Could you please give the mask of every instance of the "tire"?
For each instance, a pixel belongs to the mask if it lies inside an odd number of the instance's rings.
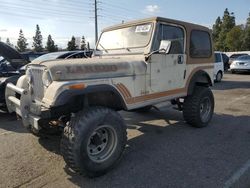
[[[233,74],[237,73],[233,70],[231,70],[231,73]]]
[[[152,106],[150,105],[148,106],[143,107],[136,109],[132,110],[133,112],[144,113],[149,112],[152,108]]]
[[[70,168],[76,172],[86,175],[90,177],[96,177],[104,174],[110,170],[119,162],[127,141],[126,125],[124,121],[120,115],[116,112],[110,109],[102,107],[92,107],[86,110],[78,112],[74,117],[72,117],[68,125],[64,129],[64,131],[61,142],[61,149],[62,155],[65,161]]]
[[[216,78],[215,81],[217,82],[221,82],[223,76],[221,72],[219,72],[216,74]]]
[[[196,86],[194,91],[192,95],[186,97],[184,101],[183,110],[183,115],[186,122],[191,125],[198,128],[205,127],[208,125],[213,115],[214,109],[214,97],[212,92],[210,88],[206,87]]]

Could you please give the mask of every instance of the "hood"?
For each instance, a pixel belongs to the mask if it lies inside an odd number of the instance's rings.
[[[140,55],[141,56],[112,57],[104,58],[100,57],[96,57],[85,59],[76,59],[58,60],[39,63],[42,65],[46,66],[49,71],[50,71],[54,81],[76,80],[89,79],[94,79],[116,77],[132,76],[146,74],[146,65],[144,56]]]
[[[21,55],[18,51],[6,44],[2,42],[0,42],[0,56],[4,57],[11,65],[13,68],[17,69],[22,66],[28,63],[25,59],[23,59]]]

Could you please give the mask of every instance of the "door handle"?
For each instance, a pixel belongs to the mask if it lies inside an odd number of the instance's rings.
[[[184,62],[183,57],[184,56],[180,55],[178,57],[178,64],[183,64]]]

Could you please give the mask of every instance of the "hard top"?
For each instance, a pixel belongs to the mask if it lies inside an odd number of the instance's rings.
[[[187,29],[196,29],[200,30],[211,31],[208,28],[200,25],[195,24],[182,21],[167,18],[159,17],[151,17],[149,18],[141,19],[128,22],[120,24],[115,25],[110,27],[105,28],[103,31],[103,32],[107,31],[121,28],[131,26],[137,24],[141,24],[149,22],[163,22],[181,25]]]

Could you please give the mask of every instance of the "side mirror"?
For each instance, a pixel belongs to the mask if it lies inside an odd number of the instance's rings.
[[[167,54],[169,53],[171,46],[171,41],[167,40],[161,40],[160,47],[159,48],[159,52],[163,52]]]

